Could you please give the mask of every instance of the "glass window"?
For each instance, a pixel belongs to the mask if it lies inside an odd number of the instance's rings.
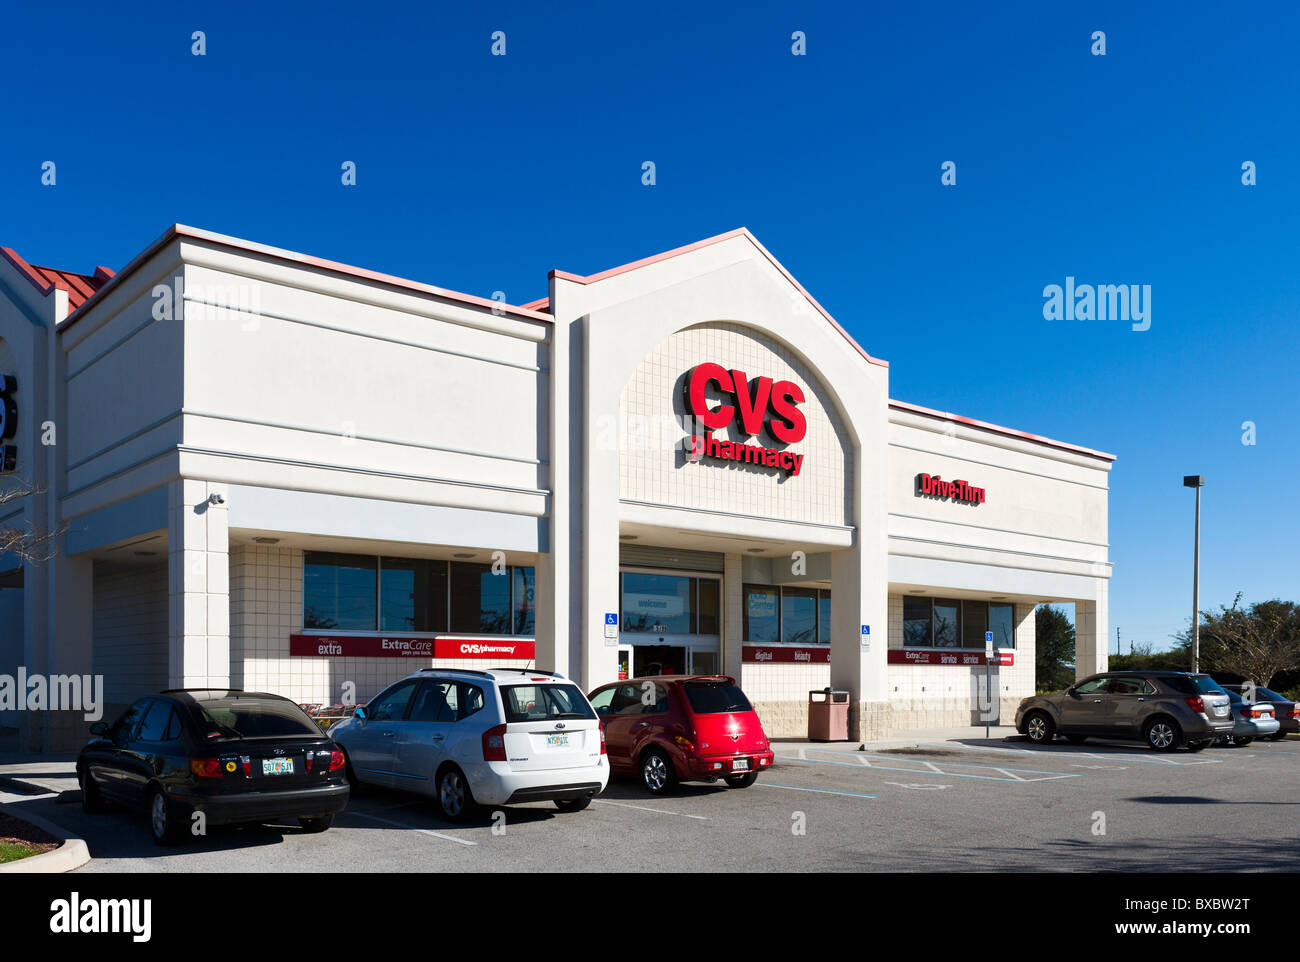
[[[666,634],[685,634],[694,632],[693,615],[696,605],[696,579],[690,577],[626,572],[622,574],[622,631]]]
[[[152,742],[163,741],[171,711],[170,705],[162,702],[153,702],[148,711],[135,739]]]
[[[393,631],[442,632],[448,629],[447,601],[448,584],[447,562],[439,560],[417,560],[383,557],[379,561],[380,609],[380,630]]]
[[[110,732],[111,737],[119,742],[130,738],[132,733],[150,702],[142,699],[129,707],[113,726]]]
[[[931,647],[932,605],[930,598],[922,597],[904,596],[904,618],[903,631],[905,647]]]
[[[299,707],[288,700],[261,696],[232,694],[227,696],[209,699],[196,703],[198,717],[208,737],[225,736],[240,738],[321,735],[320,729]]]
[[[620,686],[611,707],[615,714],[626,715],[660,714],[669,711],[669,704],[667,692],[663,685],[648,681]]]
[[[720,621],[719,612],[720,608],[719,595],[720,581],[701,577],[698,581],[698,617],[697,634],[715,635],[720,634]]]
[[[411,706],[410,712],[407,720],[415,722],[455,722],[458,716],[457,684],[452,681],[442,681],[426,680],[422,684]]]
[[[982,649],[985,647],[985,633],[988,629],[988,606],[986,602],[966,600],[962,604],[962,647]]]
[[[959,622],[960,602],[953,600],[947,600],[935,599],[933,603],[933,647],[941,647],[954,648],[959,646]]]
[[[512,567],[513,591],[513,633],[517,635],[533,635],[535,631],[535,569],[531,567]]]
[[[178,739],[182,736],[183,730],[180,716],[174,708],[170,714],[167,728],[164,736],[164,740],[171,741]]]
[[[504,685],[501,690],[507,722],[514,723],[569,718],[596,718],[580,689],[570,684]]]
[[[599,715],[611,714],[613,701],[618,689],[616,685],[597,692],[589,699],[592,706]]]
[[[377,559],[372,557],[332,553],[306,552],[304,559],[304,627],[318,629],[361,630],[375,630],[377,623]]]
[[[818,643],[829,644],[831,639],[831,592],[822,589],[819,593],[818,638]]]
[[[406,714],[407,705],[418,681],[412,679],[400,683],[380,695],[366,706],[366,714],[369,719],[376,720],[402,720]]]
[[[695,715],[706,714],[719,714],[751,711],[752,707],[741,689],[732,682],[686,682],[683,687],[692,711]]]
[[[458,633],[509,634],[511,625],[511,580],[508,569],[495,575],[490,564],[451,563],[451,631]]]
[[[787,643],[807,644],[815,642],[817,635],[817,593],[815,589],[795,588],[787,587],[782,589],[781,608],[781,617],[782,629],[781,640]]]
[[[776,588],[756,585],[744,585],[745,598],[743,620],[744,641],[760,643],[772,643],[780,641],[779,602],[779,595]]]
[[[989,628],[993,633],[993,641],[996,648],[1015,648],[1013,605],[1008,604],[989,603]]]
[[[698,674],[715,674],[717,670],[717,652],[698,649],[694,649],[691,654],[691,672]]]
[[[457,720],[461,720],[470,716],[482,709],[485,703],[483,690],[476,686],[461,682],[458,686],[459,710]]]
[[[1102,693],[1110,680],[1109,677],[1103,676],[1103,677],[1090,680],[1076,687],[1075,692],[1081,695]]]

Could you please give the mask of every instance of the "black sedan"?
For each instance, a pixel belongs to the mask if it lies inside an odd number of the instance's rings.
[[[307,831],[325,831],[349,801],[342,752],[295,703],[278,695],[232,690],[189,689],[170,690],[138,700],[111,726],[101,721],[91,726],[92,740],[82,749],[76,765],[85,812],[100,812],[111,802],[148,813],[155,842],[170,845],[196,832],[196,825],[267,821],[296,817]]]

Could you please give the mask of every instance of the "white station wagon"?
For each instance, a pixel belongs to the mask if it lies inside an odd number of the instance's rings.
[[[558,673],[526,669],[421,669],[391,685],[349,718],[333,725],[328,733],[344,751],[349,780],[434,796],[445,818],[458,822],[469,818],[477,807],[550,800],[563,812],[581,811],[606,787],[610,775],[603,728],[582,690]]]

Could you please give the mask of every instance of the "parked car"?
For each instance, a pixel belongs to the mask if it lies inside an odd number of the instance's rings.
[[[1230,692],[1234,691],[1257,702],[1270,704],[1273,708],[1275,717],[1279,724],[1279,730],[1268,737],[1273,740],[1283,740],[1288,733],[1300,733],[1300,704],[1284,696],[1264,687],[1239,684],[1220,684],[1224,689]]]
[[[308,832],[325,831],[348,802],[349,788],[344,777],[344,757],[337,747],[294,702],[273,694],[233,690],[173,689],[135,701],[112,725],[100,721],[91,726],[92,739],[79,753],[76,768],[85,812],[98,813],[111,802],[148,813],[154,840],[163,845],[178,842],[191,834],[192,813],[203,812],[207,825],[297,818]]]
[[[1250,744],[1256,737],[1271,737],[1277,734],[1280,729],[1280,723],[1275,719],[1273,706],[1266,702],[1246,703],[1239,692],[1225,688],[1231,702],[1234,725],[1230,732],[1219,736],[1217,742],[1242,746]]]
[[[676,675],[638,678],[602,686],[588,696],[604,727],[611,768],[615,774],[636,775],[653,795],[673,792],[680,781],[723,779],[732,788],[744,788],[754,784],[759,772],[771,766],[774,756],[760,721],[748,699],[732,677],[712,675],[683,676]]]
[[[1171,751],[1183,746],[1194,752],[1208,747],[1217,737],[1231,733],[1233,725],[1229,697],[1209,675],[1166,671],[1122,671],[1091,675],[1063,692],[1025,698],[1017,709],[1015,727],[1033,743],[1050,743],[1058,733],[1077,745],[1090,736],[1143,741],[1154,750]]]
[[[563,812],[581,811],[607,786],[609,772],[604,735],[596,715],[580,689],[558,673],[518,669],[421,669],[394,683],[345,720],[328,729],[345,754],[348,778],[360,782],[434,796],[443,816],[452,821],[468,820],[480,805],[500,805],[550,800]]]

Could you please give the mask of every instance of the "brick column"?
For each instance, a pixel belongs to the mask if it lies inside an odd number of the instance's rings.
[[[227,505],[209,503],[210,495],[225,493],[225,485],[195,480],[186,480],[169,483],[169,683],[174,687],[227,687],[230,683],[229,549]]]

